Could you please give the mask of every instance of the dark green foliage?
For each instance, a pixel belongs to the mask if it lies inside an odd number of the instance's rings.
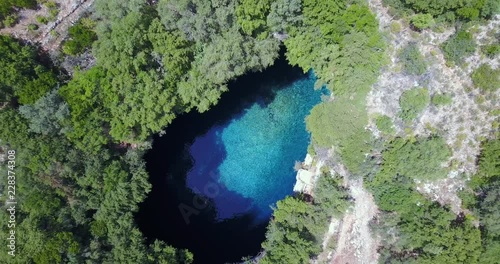
[[[394,133],[395,132],[391,118],[385,115],[383,115],[376,118],[375,121],[377,128],[383,133],[387,135],[390,135]]]
[[[411,17],[411,24],[415,27],[420,30],[429,28],[430,27],[434,24],[434,21],[432,15],[428,14],[417,14]]]
[[[320,252],[320,246],[309,229],[313,227],[317,223],[312,223],[309,216],[313,210],[313,206],[297,198],[289,197],[277,202],[277,207],[273,215],[273,219],[268,227],[266,235],[266,241],[261,245],[266,251],[266,256],[262,259],[262,263],[278,263],[280,262],[296,264],[305,263],[314,255]],[[323,223],[325,229],[327,223]]]
[[[37,22],[43,24],[47,24],[49,21],[47,17],[41,16],[40,15],[36,16],[36,18]]]
[[[129,13],[120,22],[112,23],[111,29],[100,34],[99,39],[96,43],[95,53],[98,63],[109,83],[105,85],[103,90],[98,90],[105,102],[103,106],[109,109],[110,119],[110,135],[116,140],[121,141],[132,142],[145,139],[152,131],[157,132],[165,125],[171,122],[175,115],[173,110],[177,105],[172,82],[166,83],[160,67],[158,71],[151,62],[155,61],[152,57],[153,48],[148,36],[148,28],[151,22],[150,18],[139,13]],[[177,46],[170,46],[171,50],[176,50]],[[175,55],[182,55],[182,52]],[[170,77],[167,72],[166,77]]]
[[[488,91],[496,91],[500,86],[500,69],[492,69],[490,65],[486,64],[481,64],[478,68],[473,71],[471,77],[473,82],[475,86],[483,90]]]
[[[498,254],[500,251],[500,225],[498,221],[500,214],[499,206],[500,202],[500,185],[499,178],[495,177],[489,184],[483,187],[484,197],[480,201],[478,205],[481,224],[484,228],[483,233],[483,251],[480,258],[481,263],[499,263]],[[500,170],[497,166],[496,175],[500,174]]]
[[[479,171],[478,176],[485,182],[491,181],[493,180],[498,181],[500,178],[500,140],[491,140],[483,143],[481,147],[482,147],[481,155],[479,157]]]
[[[39,26],[36,24],[29,24],[27,27],[28,30],[31,31],[35,31],[39,29]]]
[[[32,47],[21,45],[18,41],[6,36],[0,36],[0,102],[9,102],[16,97],[19,102],[23,104],[33,104],[50,90],[56,86],[57,81],[53,72],[42,65],[35,51]]]
[[[346,7],[345,1],[324,1],[310,0],[304,1],[303,20],[303,25],[294,30],[294,34],[285,41],[287,52],[286,56],[290,64],[299,66],[306,72],[313,68],[317,77],[319,86],[324,84],[337,95],[365,92],[376,79],[379,69],[384,62],[384,43],[378,31],[378,25],[377,21],[366,5],[353,4]]]
[[[348,189],[342,186],[342,178],[337,177],[333,177],[328,173],[323,173],[317,181],[315,185],[314,200],[314,204],[320,207],[319,211],[323,211],[327,216],[331,216],[339,218],[344,214],[350,204],[349,203],[350,197],[348,193]]]
[[[383,0],[384,4],[388,5],[394,9],[395,13],[399,16],[415,13],[419,13],[430,14],[439,20],[453,22],[457,19],[464,20],[475,20],[479,18],[489,18],[499,11],[500,6],[498,1],[494,0],[468,0],[464,1],[448,0],[437,1],[433,0]]]
[[[329,174],[324,174],[318,179],[318,183],[315,187],[315,196],[312,204],[296,197],[288,197],[278,202],[266,234],[266,240],[262,245],[263,249],[267,252],[261,263],[295,263],[299,264],[309,262],[309,259],[320,252],[322,240],[332,216],[341,217],[345,211],[349,204],[349,196],[346,189],[340,185],[340,179],[331,177]]]
[[[477,216],[482,227],[482,251],[479,259],[481,263],[499,263],[498,254],[500,251],[500,225],[498,221],[500,214],[499,206],[500,200],[500,141],[497,139],[492,139],[482,143],[482,147],[481,154],[478,158],[479,165],[477,174],[473,176],[469,185],[470,189],[463,190],[461,194],[461,199],[467,198],[465,205],[467,209],[473,211],[475,216]]]
[[[158,2],[158,14],[147,7],[137,10],[131,7],[122,8],[123,13],[114,13],[104,18],[97,28],[98,36],[94,50],[98,65],[110,83],[103,90],[99,90],[104,101],[103,106],[109,114],[109,135],[116,141],[128,142],[132,143],[144,140],[153,132],[158,132],[172,121],[176,115],[195,108],[201,112],[207,110],[217,102],[223,92],[227,91],[227,82],[247,72],[260,70],[272,64],[278,53],[279,41],[269,38],[257,39],[242,32],[236,20],[236,2],[229,1],[224,4],[214,1],[180,1],[172,2],[167,0]],[[112,3],[96,5],[102,9],[98,13],[109,14]],[[193,10],[197,13],[194,17]]]
[[[421,111],[423,111],[428,105],[430,101],[429,91],[425,88],[413,88],[415,89],[408,90],[403,93],[400,98],[399,101],[401,109],[400,117],[405,121],[411,121],[417,117]]]
[[[431,100],[432,104],[436,105],[437,106],[441,106],[450,105],[452,102],[452,98],[450,95],[444,94],[436,94],[432,96]]]
[[[476,43],[473,38],[472,34],[464,30],[460,30],[455,34],[453,35],[441,45],[441,49],[443,50],[445,59],[450,62],[457,64],[461,64],[465,57],[472,55],[475,51],[476,47]]]
[[[97,34],[94,32],[93,28],[85,24],[81,20],[68,29],[69,39],[64,42],[62,49],[65,54],[72,55],[77,55],[83,53],[85,49],[89,48],[92,44],[97,38]]]
[[[498,55],[500,54],[500,44],[492,44],[482,47],[482,49],[483,53],[487,55],[489,58],[493,58]]]
[[[418,139],[414,142],[399,138],[391,141],[382,153],[383,161],[381,165],[381,169],[372,179],[368,179],[368,185],[372,191],[379,209],[385,211],[383,221],[378,226],[383,243],[382,248],[382,262],[410,262],[415,261],[419,263],[477,263],[480,255],[481,239],[480,230],[474,227],[469,218],[461,219],[447,209],[442,207],[437,202],[432,202],[416,191],[413,179],[438,179],[446,176],[447,170],[440,166],[451,154],[443,139],[434,137]]]
[[[420,75],[425,73],[427,69],[427,65],[423,56],[420,52],[416,43],[411,43],[404,47],[399,54],[399,58],[403,65],[404,69],[406,73],[416,75]]]
[[[383,174],[390,178],[398,175],[402,175],[409,178],[423,180],[435,180],[445,178],[449,170],[442,167],[442,163],[445,163],[451,155],[451,151],[442,137],[433,137],[431,138],[423,138],[419,139],[414,142],[400,138],[396,138],[389,143],[383,155]]]
[[[60,88],[59,92],[68,104],[71,115],[71,129],[67,134],[68,138],[78,147],[83,150],[92,153],[98,153],[103,145],[107,144],[109,140],[108,136],[104,133],[104,129],[109,126],[109,112],[102,103],[105,99],[101,92],[109,89],[110,83],[101,68],[95,67],[88,71],[83,73],[76,72],[72,81]]]
[[[28,120],[24,119],[15,109],[3,109],[0,113],[0,121],[5,125],[0,128],[0,138],[10,144],[10,149],[16,149],[16,175],[24,175],[17,178],[16,187],[20,209],[17,213],[16,230],[19,234],[17,244],[16,260],[20,263],[65,263],[69,262],[126,263],[130,261],[137,263],[157,263],[159,259],[171,263],[181,262],[190,264],[191,254],[181,250],[178,251],[162,243],[156,242],[149,248],[144,244],[144,240],[134,223],[132,213],[138,210],[138,205],[145,197],[150,188],[144,162],[141,159],[141,154],[130,150],[124,157],[105,149],[97,155],[89,155],[76,149],[63,137],[55,134],[40,135],[28,132]],[[0,255],[0,262],[9,263],[11,258],[4,250]],[[91,233],[88,226],[95,222],[100,223],[101,230],[97,233],[95,227]],[[6,236],[5,232],[8,221],[2,221],[1,228],[2,236]],[[3,209],[0,214],[0,219],[4,220],[8,216]],[[45,111],[53,112],[58,109],[49,109],[50,105],[44,105]],[[52,93],[40,101],[47,101],[56,94]],[[41,105],[38,101],[34,109]]]

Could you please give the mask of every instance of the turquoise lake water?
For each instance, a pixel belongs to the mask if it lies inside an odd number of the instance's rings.
[[[193,166],[187,174],[186,185],[201,196],[212,198],[216,211],[216,217],[218,221],[250,213],[255,216],[256,221],[268,219],[272,212],[272,207],[279,200],[291,194],[295,181],[294,162],[303,160],[306,154],[311,135],[306,131],[304,118],[308,115],[313,106],[319,103],[321,92],[313,89],[315,81],[314,75],[310,74],[305,77],[288,84],[284,87],[273,87],[273,99],[259,99],[223,123],[215,125],[202,135],[195,138],[194,142],[189,145],[189,152],[192,158]]]

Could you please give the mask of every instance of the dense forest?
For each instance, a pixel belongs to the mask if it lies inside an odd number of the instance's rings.
[[[0,35],[0,150],[4,155],[15,153],[15,162],[2,162],[0,188],[4,206],[0,214],[0,233],[7,238],[10,231],[7,199],[8,171],[15,172],[17,210],[15,228],[17,236],[14,259],[5,248],[0,251],[0,263],[191,263],[195,257],[187,249],[176,249],[161,241],[146,243],[134,220],[134,215],[151,188],[143,159],[144,154],[151,146],[152,135],[159,133],[179,115],[192,111],[207,112],[228,89],[228,82],[249,72],[261,71],[273,64],[283,46],[289,63],[317,76],[316,88],[326,87],[334,100],[326,100],[314,107],[305,121],[311,136],[311,153],[333,147],[350,174],[364,180],[366,186],[373,194],[382,216],[372,227],[383,239],[380,261],[384,263],[497,263],[500,249],[500,231],[498,223],[500,192],[500,143],[497,132],[483,140],[478,161],[478,170],[460,195],[470,214],[457,216],[448,208],[430,200],[416,190],[414,180],[437,180],[447,176],[451,168],[440,166],[452,155],[449,146],[438,133],[426,137],[396,136],[390,117],[378,116],[375,122],[383,137],[375,139],[366,128],[370,118],[366,110],[366,97],[388,60],[386,38],[379,28],[378,20],[364,0],[174,0],[142,1],[96,0],[93,12],[73,25],[61,49],[61,56],[91,53],[97,62],[89,69],[77,69],[71,76],[36,47],[9,36]],[[332,216],[341,217],[353,201],[340,179],[324,168],[315,188],[315,197],[298,194],[278,202],[262,246],[265,253],[261,263],[306,263],[320,252],[322,239]],[[477,50],[466,24],[491,18],[500,8],[496,0],[466,1],[383,0],[394,15],[407,18],[415,31],[432,27],[453,25],[461,28],[440,46],[449,65],[464,65],[464,58]],[[407,129],[427,105],[448,105],[451,99],[445,95],[431,96],[425,87],[417,87],[404,92],[399,99],[401,110],[399,115]],[[428,68],[416,45],[412,44],[405,47],[398,55],[403,64],[402,70],[411,75],[422,75]],[[494,92],[500,87],[499,70],[484,64],[472,73],[473,84],[483,90]],[[36,8],[37,1],[0,1],[0,18],[3,27],[15,23],[17,8]],[[485,56],[497,57],[500,49],[498,44],[482,48]]]

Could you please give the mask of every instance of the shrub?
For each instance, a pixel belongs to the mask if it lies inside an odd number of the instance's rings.
[[[416,118],[420,112],[424,110],[428,105],[430,101],[429,91],[425,88],[416,88],[404,92],[401,96],[399,101],[401,109],[400,117],[406,121],[410,121]]]
[[[38,29],[39,27],[38,25],[34,24],[29,24],[27,28],[29,31],[34,31]]]
[[[335,146],[347,168],[353,173],[359,172],[360,167],[365,159],[365,154],[369,152],[371,148],[369,143],[371,136],[369,132],[364,129],[368,122],[368,118],[364,105],[348,98],[342,97],[337,97],[334,102],[322,103],[315,106],[311,111],[310,115],[306,117],[306,124],[307,130],[311,132],[311,137],[314,144],[321,147],[325,147],[329,148]]]
[[[476,43],[473,38],[472,34],[463,30],[462,29],[443,43],[441,47],[444,53],[444,56],[447,61],[452,62],[456,64],[461,64],[464,58],[473,54],[476,48]]]
[[[400,32],[402,28],[401,24],[395,21],[394,20],[391,24],[391,32],[394,33],[398,33]]]
[[[383,133],[389,135],[394,133],[395,131],[393,127],[393,123],[390,117],[386,116],[387,115],[384,115],[377,117],[376,120],[375,120],[377,128]]]
[[[48,18],[43,16],[37,15],[36,18],[37,22],[43,24],[47,24],[49,20],[48,19]]]
[[[57,9],[49,9],[49,18],[51,21],[56,20],[57,16],[59,12],[59,10]]]
[[[484,46],[482,48],[482,51],[487,57],[492,58],[500,54],[500,44],[494,44],[490,45]]]
[[[420,52],[416,44],[415,43],[411,43],[404,48],[403,48],[399,55],[399,58],[403,64],[404,70],[409,74],[420,75],[426,72],[427,66],[424,58]]]
[[[71,55],[75,55],[83,53],[85,49],[91,46],[93,42],[97,39],[97,35],[90,26],[92,26],[95,24],[90,23],[86,20],[81,20],[73,26],[68,30],[70,39],[64,42],[62,49],[65,54]]]
[[[432,98],[431,100],[432,104],[433,104],[437,106],[441,106],[448,105],[452,103],[452,99],[450,95],[440,94],[435,94]]]
[[[4,19],[3,23],[5,27],[11,27],[17,23],[18,19],[18,15],[16,14],[12,14],[8,16]]]
[[[471,77],[473,82],[475,86],[481,89],[489,91],[493,91],[497,90],[500,86],[500,69],[493,69],[487,64],[481,64],[477,69],[473,71]]]
[[[57,9],[58,7],[57,3],[54,1],[49,1],[45,3],[45,5],[49,10],[52,9]]]
[[[411,19],[411,24],[416,28],[419,30],[426,29],[430,27],[434,24],[434,20],[431,14],[415,14]]]
[[[431,137],[429,138],[421,138],[414,141],[401,138],[397,138],[390,142],[383,154],[383,162],[384,170],[382,174],[387,174],[382,177],[392,177],[398,175],[406,176],[413,179],[428,180],[434,180],[447,177],[448,169],[441,166],[442,163],[447,161],[451,155],[451,151],[443,138],[439,137]]]
[[[49,15],[48,19],[51,20],[51,21],[56,19],[59,12],[58,5],[56,2],[52,1],[49,1],[45,3],[46,8],[47,7],[49,14]]]

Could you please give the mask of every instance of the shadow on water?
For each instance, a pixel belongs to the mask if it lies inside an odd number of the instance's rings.
[[[274,65],[263,72],[249,73],[228,84],[230,91],[224,94],[217,105],[207,112],[201,114],[194,111],[177,117],[162,137],[155,136],[153,147],[145,156],[147,167],[153,187],[148,197],[141,205],[136,218],[141,230],[150,242],[158,238],[175,247],[188,249],[195,254],[195,263],[221,263],[238,261],[243,257],[257,254],[265,237],[265,229],[268,221],[255,225],[255,212],[249,211],[245,214],[221,221],[215,221],[217,214],[212,198],[197,195],[191,189],[186,187],[186,175],[193,167],[193,161],[188,148],[195,142],[196,138],[207,133],[213,126],[221,126],[230,120],[243,115],[245,109],[255,103],[259,103],[263,107],[272,102],[277,88],[283,88],[305,76],[300,69],[289,66],[282,53]],[[204,155],[213,155],[213,161],[210,167],[217,168],[226,156],[224,146],[216,147],[216,153],[203,154],[203,151],[195,151]],[[250,200],[225,189],[219,189],[228,195],[236,206],[251,204]],[[199,143],[200,150],[207,146]]]

